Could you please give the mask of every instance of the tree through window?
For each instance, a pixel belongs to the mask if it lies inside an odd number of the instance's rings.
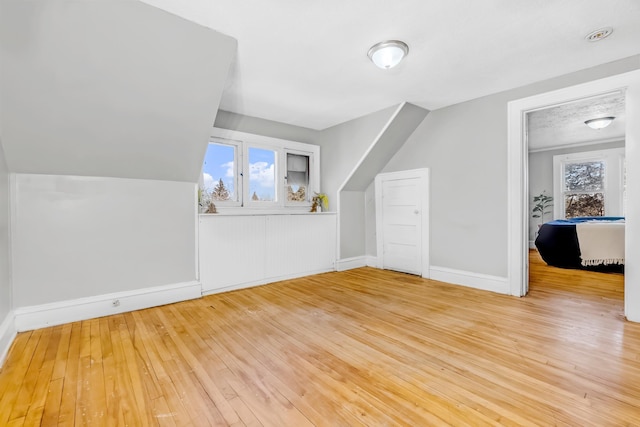
[[[590,216],[624,216],[624,147],[609,149],[577,152],[553,156],[554,173],[553,177],[554,187],[554,218],[570,218]]]
[[[570,218],[588,216],[604,216],[605,212],[605,161],[591,161],[593,162],[565,163],[564,184],[564,196],[565,218]]]

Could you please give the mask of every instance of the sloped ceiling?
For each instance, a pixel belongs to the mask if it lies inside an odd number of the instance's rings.
[[[336,1],[247,0],[142,0],[238,39],[238,52],[221,105],[221,109],[236,113],[321,130],[406,101],[427,109],[432,110],[635,55],[640,52],[640,0],[483,0],[358,0]],[[377,68],[368,60],[367,52],[374,43],[389,39],[401,39],[409,45],[409,55],[397,68],[384,71]],[[585,36],[592,31],[607,26],[613,27],[613,34],[597,43],[585,41]]]
[[[122,1],[0,0],[0,57],[2,64],[0,79],[0,134],[10,172],[70,175],[83,175],[196,182],[209,135],[236,49],[236,40],[222,34],[140,2]]]
[[[383,129],[371,148],[363,158],[361,162],[343,186],[342,190],[353,191],[364,191],[393,156],[407,140],[429,113],[429,111],[417,106],[405,102]]]

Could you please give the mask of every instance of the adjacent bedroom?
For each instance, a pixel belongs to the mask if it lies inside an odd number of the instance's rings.
[[[604,298],[610,291],[618,295],[624,292],[626,185],[625,148],[625,133],[626,119],[624,90],[557,105],[527,113],[529,160],[529,230],[530,264],[536,267],[530,269],[530,282],[534,288],[545,288],[556,282],[567,292],[581,292],[576,283],[587,278],[602,284],[591,289],[595,292],[601,292]]]

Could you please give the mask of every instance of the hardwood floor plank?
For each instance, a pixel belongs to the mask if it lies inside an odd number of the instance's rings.
[[[47,348],[53,329],[51,328],[45,328],[40,335],[35,333],[33,335],[34,338],[39,336],[36,347],[33,350],[33,356],[30,360],[20,387],[15,399],[15,403],[7,421],[11,421],[18,418],[22,419],[26,417],[30,405],[36,391],[35,387],[40,369],[47,353]]]
[[[18,334],[7,356],[5,363],[0,372],[4,380],[0,382],[0,424],[8,422],[9,417],[19,390],[19,385],[22,382],[26,368],[30,362],[38,338],[34,340],[32,332],[27,332]]]
[[[76,410],[78,381],[79,361],[80,347],[81,323],[77,322],[72,324],[69,346],[65,368],[65,373],[58,421],[60,426],[74,426]]]
[[[530,254],[530,292],[526,297],[516,298],[443,283],[401,273],[367,268],[314,276],[201,298],[196,300],[19,334],[0,373],[0,425],[197,426],[335,426],[404,425],[507,426],[640,425],[640,325],[625,321],[623,313],[623,275],[548,268],[534,250]]]
[[[61,335],[62,327],[54,327],[50,338],[46,348],[44,358],[38,372],[38,376],[32,393],[28,411],[25,417],[25,424],[30,425],[35,425],[40,422],[43,416],[44,406],[46,401],[57,352]]]
[[[64,382],[64,378],[59,378],[55,379],[52,379],[50,383],[47,387],[47,391],[48,391],[41,419],[42,419],[41,425],[46,426],[50,426],[57,425],[60,413],[60,406],[62,398],[62,393]]]

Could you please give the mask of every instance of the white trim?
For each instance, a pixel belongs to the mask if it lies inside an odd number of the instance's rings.
[[[367,255],[366,258],[366,265],[369,267],[373,267],[377,268],[378,264],[378,257],[374,255]]]
[[[567,144],[556,145],[535,149],[529,149],[528,152],[531,153],[536,153],[548,151],[552,151],[559,150],[567,148],[573,148],[594,145],[611,143],[616,142],[624,141],[624,137],[619,137],[615,138],[609,138],[597,140],[587,141],[579,143]]]
[[[14,313],[10,311],[0,325],[0,368],[3,365],[9,350],[17,334],[17,330],[15,324],[15,318]]]
[[[377,268],[384,269],[384,250],[382,237],[383,233],[382,211],[383,207],[382,202],[382,181],[387,180],[420,179],[421,188],[421,196],[422,207],[421,211],[422,221],[421,230],[422,236],[421,249],[422,251],[421,274],[423,278],[430,278],[430,203],[430,172],[428,168],[417,169],[378,174],[375,178],[375,189],[376,229],[376,234]]]
[[[435,280],[439,281],[473,288],[503,294],[509,294],[509,286],[508,279],[504,277],[495,276],[447,268],[445,267],[431,266],[431,280]]]
[[[202,295],[205,296],[243,289],[266,285],[281,281],[303,277],[335,271],[334,267],[329,269],[323,269],[286,275],[253,281],[207,290],[203,290]]]
[[[195,277],[197,281],[200,281],[200,276],[199,253],[199,228],[200,224],[199,215],[199,205],[198,201],[199,185],[194,183],[194,228],[195,236],[194,240],[195,250],[195,259],[194,263],[195,273]]]
[[[310,160],[309,167],[309,195],[320,191],[320,146],[316,144],[305,143],[226,129],[213,127],[210,136],[210,142],[227,144],[236,146],[237,156],[235,164],[236,172],[236,192],[239,198],[237,202],[219,202],[215,204],[219,213],[254,215],[266,210],[287,212],[291,210],[301,209],[308,211],[311,204],[310,200],[306,203],[292,203],[285,200],[286,196],[285,191],[286,153],[292,153],[308,155]],[[258,202],[252,201],[249,186],[249,148],[256,148],[269,150],[275,152],[274,164],[275,172],[275,201],[266,201]]]
[[[243,161],[243,157],[242,142],[233,139],[211,136],[207,145],[207,152],[211,144],[222,145],[233,147],[234,152],[233,167],[233,186],[235,194],[235,200],[221,201],[215,201],[215,205],[217,209],[224,207],[240,207],[242,203],[242,195],[240,191],[243,187],[242,176],[241,176]],[[204,159],[201,167],[197,189],[204,188]],[[199,203],[197,203],[198,211],[200,211]]]
[[[19,332],[94,318],[158,306],[201,297],[202,293],[201,284],[196,281],[153,287],[129,291],[100,295],[33,306],[23,307],[15,309],[15,326]],[[112,305],[116,299],[120,303],[116,306]]]
[[[344,271],[352,269],[359,268],[367,266],[367,256],[358,256],[354,257],[337,260],[336,265],[336,271]]]
[[[529,240],[529,249],[537,249],[537,248],[535,244],[535,240]]]
[[[527,238],[528,232],[528,217],[527,142],[525,136],[525,114],[530,111],[619,90],[626,90],[626,117],[636,117],[640,116],[640,69],[629,72],[542,94],[509,102],[508,109],[508,281],[511,294],[521,296],[526,294],[528,286]],[[640,197],[636,197],[640,191],[635,189],[640,183],[640,143],[640,120],[628,120],[626,124],[625,139],[627,162],[627,185],[628,203],[626,213],[625,245],[626,259],[640,259],[640,241],[631,237],[640,235]],[[628,320],[640,322],[640,268],[630,263],[625,268],[625,314]]]

